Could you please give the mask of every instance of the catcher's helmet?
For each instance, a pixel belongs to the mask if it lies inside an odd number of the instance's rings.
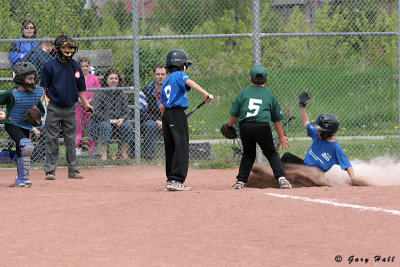
[[[13,78],[13,82],[18,85],[20,85],[27,89],[27,90],[32,91],[36,88],[37,78],[37,71],[34,65],[29,62],[18,62],[13,68],[14,74],[15,72],[15,77]],[[35,82],[33,83],[26,83],[25,80],[26,77],[33,74],[35,75]]]
[[[316,121],[311,122],[311,125],[315,128],[321,131],[321,136],[324,138],[330,137],[334,135],[338,130],[340,125],[340,123],[336,116],[333,114],[328,113],[324,113],[324,114],[319,115]]]
[[[54,44],[56,50],[58,55],[59,55],[60,59],[67,61],[70,61],[75,53],[78,51],[79,45],[78,43],[77,43],[71,38],[70,37],[61,35],[62,36],[57,37]],[[70,48],[70,52],[64,52],[60,49],[63,47],[68,47]]]
[[[192,65],[193,64],[189,61],[187,53],[183,50],[179,49],[174,49],[169,52],[166,57],[166,64],[167,68],[173,67],[177,67],[181,69],[187,69],[188,67]]]

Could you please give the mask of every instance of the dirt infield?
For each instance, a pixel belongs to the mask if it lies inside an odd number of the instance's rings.
[[[0,266],[346,266],[353,259],[352,265],[375,265],[375,256],[381,256],[379,266],[400,266],[400,186],[313,186],[282,190],[275,188],[245,188],[239,192],[231,189],[238,169],[212,170],[190,169],[187,184],[194,188],[187,192],[165,192],[164,167],[135,166],[110,168],[84,169],[85,180],[67,179],[67,169],[57,168],[56,181],[45,181],[43,170],[31,170],[33,187],[24,189],[11,187],[16,170],[0,170]]]

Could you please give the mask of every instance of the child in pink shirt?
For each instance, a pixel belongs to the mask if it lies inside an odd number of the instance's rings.
[[[79,102],[76,106],[76,113],[77,127],[76,138],[84,137],[84,130],[86,126],[86,130],[90,123],[90,116],[85,110],[84,106]],[[79,60],[85,79],[87,89],[88,88],[99,88],[100,86],[98,77],[90,73],[91,64],[90,60],[86,57],[79,58]],[[88,140],[88,147],[89,153],[93,155],[93,154],[97,155],[98,153],[95,142],[92,140]],[[84,140],[76,140],[77,152],[77,157],[82,153],[82,149],[84,144]],[[95,92],[93,91],[85,91],[84,93],[90,104]]]

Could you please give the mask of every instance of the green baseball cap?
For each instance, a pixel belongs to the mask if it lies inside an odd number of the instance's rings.
[[[251,77],[254,81],[259,80],[266,80],[268,75],[268,71],[267,70],[264,66],[258,65],[259,66],[254,66],[250,71],[250,75]]]

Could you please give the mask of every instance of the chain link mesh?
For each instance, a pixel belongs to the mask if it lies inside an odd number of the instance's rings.
[[[287,118],[297,117],[284,128],[291,143],[290,152],[303,157],[311,142],[301,124],[298,98],[303,91],[307,91],[313,99],[307,104],[310,120],[315,120],[320,113],[334,113],[342,122],[337,137],[349,159],[369,159],[382,156],[399,157],[399,85],[398,2],[389,0],[361,0],[357,1],[323,0],[298,1],[294,0],[146,0],[124,1],[100,0],[36,1],[18,0],[10,1],[0,0],[0,86],[3,91],[13,86],[9,52],[16,42],[34,44],[33,41],[53,41],[55,37],[62,33],[72,37],[79,43],[79,51],[74,58],[88,57],[91,62],[92,71],[99,79],[101,87],[90,89],[98,99],[109,100],[103,107],[121,110],[126,106],[128,111],[121,115],[129,126],[125,138],[112,133],[107,150],[107,160],[101,160],[105,153],[104,140],[90,136],[88,129],[91,123],[83,118],[77,120],[85,123],[77,125],[85,132],[78,140],[78,160],[80,165],[93,166],[124,164],[164,164],[163,137],[157,125],[143,121],[152,110],[145,112],[140,91],[144,93],[155,78],[154,67],[165,64],[165,57],[169,50],[178,48],[186,51],[193,65],[187,72],[190,77],[214,96],[214,101],[202,107],[188,119],[190,138],[191,163],[215,166],[238,161],[240,157],[240,141],[224,140],[219,131],[221,125],[229,120],[229,112],[233,101],[239,92],[250,85],[248,71],[256,62],[265,65],[269,72],[268,87],[275,93]],[[124,81],[123,88],[115,88],[104,79],[109,67],[120,71]],[[33,19],[37,38],[16,39],[24,30],[21,24],[27,18]],[[44,158],[44,131],[40,138],[32,137],[36,146],[34,164],[42,166]],[[0,130],[1,149],[15,146],[2,126]],[[194,91],[189,93],[190,111],[203,101],[201,94]],[[60,157],[65,159],[65,148],[60,134]],[[135,62],[138,58],[139,69],[135,72]],[[147,156],[151,149],[155,149],[154,156]],[[135,47],[135,37],[138,42],[138,52]],[[130,158],[124,161],[125,152]]]

